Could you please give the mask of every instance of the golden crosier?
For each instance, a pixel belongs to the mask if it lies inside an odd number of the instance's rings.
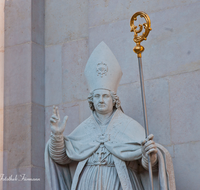
[[[139,44],[144,40],[146,40],[149,33],[152,29],[151,28],[151,22],[149,16],[144,12],[136,12],[132,17],[130,21],[131,32],[134,32],[134,39],[133,39],[136,44],[136,45],[133,49],[134,52],[137,53],[138,57],[141,57],[141,53],[144,51],[144,47]],[[145,19],[146,21],[147,22],[142,25],[143,24],[139,24],[139,28],[137,31],[137,26],[134,25],[134,21],[138,20],[137,19],[137,16],[141,16],[140,17]],[[142,32],[143,28],[144,25],[144,29],[145,31],[141,34],[143,35],[137,35]]]

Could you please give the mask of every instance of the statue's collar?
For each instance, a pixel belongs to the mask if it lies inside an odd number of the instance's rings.
[[[116,110],[117,109],[113,109],[113,111],[111,115],[103,122],[100,120],[96,112],[97,111],[94,111],[92,112],[93,116],[97,123],[97,124],[105,126],[107,126],[110,122]]]
[[[109,118],[109,120],[106,126],[106,129],[104,133],[106,134],[110,134],[110,133],[112,129],[113,122],[116,116],[120,112],[119,108],[117,109],[115,109],[112,114]],[[101,131],[102,134],[102,131],[99,124],[97,119],[95,118],[97,117],[95,113],[93,111],[92,117],[94,121],[96,126],[98,126],[98,127]]]

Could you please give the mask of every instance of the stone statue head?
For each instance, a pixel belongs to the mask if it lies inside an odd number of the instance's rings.
[[[113,108],[121,108],[120,103],[119,97],[116,94],[119,83],[122,76],[122,71],[120,66],[116,58],[108,46],[103,42],[101,42],[94,50],[90,56],[86,65],[84,73],[87,81],[90,92],[88,99],[89,105],[91,110],[96,111],[101,114],[104,114],[113,110]]]
[[[98,111],[100,113],[104,113],[109,112],[113,110],[113,108],[117,108],[116,109],[121,107],[121,103],[118,96],[117,96],[115,92],[109,90],[103,89],[98,89],[91,92],[88,97],[89,106],[92,111]]]

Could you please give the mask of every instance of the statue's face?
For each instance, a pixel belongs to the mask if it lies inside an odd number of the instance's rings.
[[[109,113],[113,111],[113,101],[109,90],[99,89],[97,90],[95,90],[93,96],[93,101],[94,107],[97,112],[101,114],[105,114]]]

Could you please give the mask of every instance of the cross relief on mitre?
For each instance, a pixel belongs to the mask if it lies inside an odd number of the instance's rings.
[[[97,70],[96,68],[97,74],[98,77],[100,75],[102,78],[105,74],[106,77],[108,71],[108,67],[106,63],[100,62],[102,63],[98,63],[97,66]]]

